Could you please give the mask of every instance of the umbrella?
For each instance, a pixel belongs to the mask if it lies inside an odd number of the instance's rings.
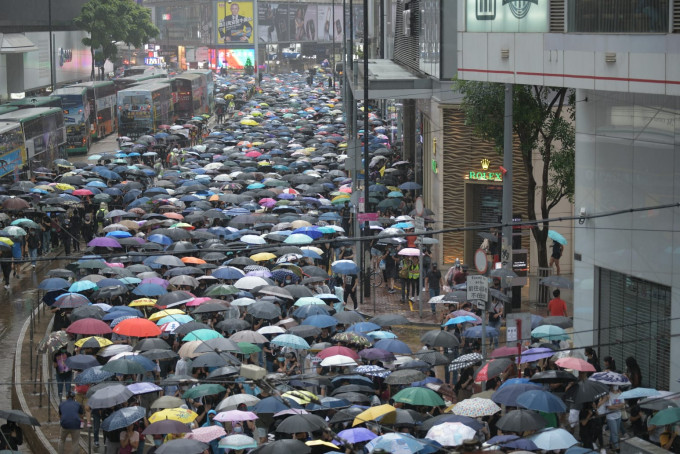
[[[643,388],[640,387],[625,391],[621,393],[620,398],[625,400],[628,399],[642,398],[647,397],[656,396],[660,395],[659,391],[655,389],[649,388]]]
[[[507,413],[499,419],[496,426],[504,432],[522,433],[526,431],[532,431],[539,430],[545,427],[546,421],[541,417],[539,413],[531,410],[513,410]]]
[[[404,369],[402,370],[398,370],[393,372],[385,379],[385,383],[392,385],[408,385],[414,382],[420,381],[425,379],[425,374],[419,370],[411,369]]]
[[[374,344],[374,348],[378,348],[384,350],[397,354],[411,355],[413,353],[406,343],[396,339],[382,339]]]
[[[661,410],[652,417],[648,422],[648,424],[656,426],[661,426],[674,424],[680,420],[680,407],[672,407],[670,408],[666,408]]]
[[[531,337],[539,339],[558,340],[564,340],[569,339],[568,334],[561,328],[557,326],[551,325],[541,325],[531,331]]]
[[[98,383],[106,380],[114,376],[114,373],[109,372],[102,370],[102,366],[96,366],[87,369],[82,372],[75,377],[74,382],[75,383],[80,385]]]
[[[459,422],[445,422],[431,428],[426,434],[425,438],[436,441],[443,446],[461,446],[465,440],[474,439],[477,431],[470,427]]]
[[[38,289],[47,291],[58,290],[64,289],[69,287],[70,285],[68,281],[62,278],[54,277],[56,278],[49,278],[45,279],[38,284]]]
[[[483,356],[478,353],[471,353],[460,356],[451,362],[449,366],[449,370],[451,371],[464,369],[465,368],[479,363],[483,360]]]
[[[88,404],[92,409],[107,408],[112,407],[126,402],[133,394],[127,387],[121,384],[114,384],[98,390],[88,399]]]
[[[581,404],[589,402],[595,402],[604,396],[609,394],[609,390],[607,386],[600,383],[589,380],[584,380],[569,388],[565,394],[564,397],[565,402],[576,404]]]
[[[145,417],[146,412],[145,408],[137,406],[130,406],[132,407],[127,407],[117,410],[110,415],[103,421],[101,426],[104,431],[112,431],[126,427]]]
[[[361,427],[357,427],[355,428],[347,429],[340,432],[337,435],[340,440],[346,441],[351,444],[360,443],[372,440],[378,436],[375,433],[368,429]]]
[[[127,385],[127,388],[131,391],[136,395],[145,394],[153,392],[161,391],[163,389],[157,385],[153,383],[147,382],[138,382]]]
[[[565,358],[561,358],[555,361],[555,364],[563,368],[575,370],[583,372],[595,372],[595,367],[591,364],[584,360],[579,358],[569,357]]]
[[[298,350],[309,349],[310,347],[308,343],[302,338],[298,336],[290,334],[281,334],[272,339],[271,344],[292,348]]]
[[[258,419],[258,416],[254,413],[249,411],[233,410],[224,411],[217,414],[214,419],[220,422],[229,422],[252,421]]]
[[[124,320],[117,324],[113,330],[114,333],[125,336],[142,338],[159,336],[161,332],[160,328],[150,320],[139,318],[133,318]]]
[[[557,275],[553,275],[543,278],[541,278],[539,282],[540,285],[564,289],[573,289],[573,282],[565,277]]]
[[[310,414],[295,414],[284,419],[275,430],[278,432],[282,432],[291,434],[305,432],[313,432],[325,428],[326,426],[324,419],[316,415]]]
[[[488,362],[478,369],[475,373],[475,381],[486,381],[492,378],[496,377],[505,371],[513,362],[508,358],[498,358],[500,359],[495,359]]]
[[[355,275],[359,273],[359,268],[357,264],[350,260],[337,260],[331,264],[331,268],[334,273],[341,274],[348,274]]]
[[[521,353],[520,363],[525,363],[534,362],[544,358],[548,358],[553,356],[554,352],[552,349],[543,347],[538,347],[526,350]]]
[[[185,434],[185,438],[199,441],[204,443],[208,443],[212,441],[220,438],[226,435],[226,431],[221,426],[215,425],[211,425],[209,426],[205,426],[194,429],[189,433]]]
[[[577,444],[578,442],[571,433],[561,428],[549,428],[531,436],[529,438],[539,449],[555,451],[567,449]]]
[[[164,409],[177,408],[185,404],[184,400],[177,397],[171,396],[162,396],[151,403],[150,407],[152,409]]]
[[[549,370],[536,373],[530,379],[531,382],[540,383],[557,383],[573,381],[577,381],[577,377],[572,373],[562,370]]]
[[[281,316],[281,308],[273,303],[268,301],[259,301],[248,306],[247,311],[250,314],[254,317],[267,320],[271,320],[277,318]]]
[[[403,389],[393,396],[394,401],[412,405],[429,406],[433,407],[437,406],[444,405],[443,399],[435,392],[427,388],[419,387],[412,387]]]
[[[435,426],[441,424],[445,422],[460,422],[476,430],[482,429],[485,426],[474,418],[448,413],[447,414],[443,414],[430,418],[426,420],[420,424],[419,429],[423,431],[426,431]]]
[[[369,454],[376,450],[380,450],[394,454],[412,454],[421,450],[426,446],[423,443],[417,440],[412,435],[401,433],[387,433],[368,442],[365,447]]]
[[[260,399],[256,397],[249,394],[238,394],[227,397],[220,402],[216,409],[218,412],[236,409],[240,404],[245,404],[248,408],[257,405],[260,401]],[[253,410],[259,412],[263,412],[260,410]],[[282,406],[284,404],[281,402]]]
[[[453,414],[460,416],[466,416],[471,418],[475,418],[485,416],[489,416],[501,411],[500,407],[490,399],[478,398],[468,398],[456,404],[453,408]]]
[[[39,353],[43,353],[47,351],[55,351],[62,346],[67,345],[70,340],[68,334],[64,331],[59,330],[51,333],[42,340],[38,346],[37,349]]]
[[[6,409],[0,409],[0,418],[20,424],[27,425],[36,426],[40,426],[40,424],[36,418],[20,410]]]
[[[563,245],[567,245],[568,243],[566,239],[559,233],[553,230],[549,230],[548,233],[548,237],[554,241],[559,243]]]
[[[611,371],[604,372],[597,372],[591,375],[588,379],[594,381],[608,385],[625,386],[629,386],[631,383],[629,379],[625,375]]]
[[[100,365],[98,361],[94,356],[90,355],[78,354],[68,357],[66,360],[66,364],[69,368],[77,370],[83,370]]]
[[[155,423],[161,421],[170,420],[182,423],[187,424],[195,420],[198,414],[190,410],[181,408],[169,408],[153,413],[149,418],[149,423]],[[184,432],[180,431],[164,432],[167,433],[185,433],[189,430],[185,430]],[[150,425],[146,428],[149,429]]]
[[[518,395],[515,401],[517,406],[523,407],[527,409],[540,411],[546,413],[561,413],[566,412],[567,408],[563,401],[554,395],[544,390],[528,390]]]
[[[459,342],[457,338],[452,334],[446,331],[440,330],[431,330],[422,335],[420,339],[422,343],[427,345],[431,347],[437,347],[454,348],[459,346]]]
[[[144,366],[137,362],[130,359],[122,358],[111,360],[103,366],[102,370],[113,373],[121,374],[125,375],[134,374],[142,374],[146,372]]]
[[[163,443],[156,451],[157,454],[199,454],[208,449],[209,445],[200,441],[185,438],[183,439],[176,439]],[[171,433],[177,433],[176,431]]]
[[[182,396],[183,399],[195,399],[199,397],[211,395],[216,395],[226,391],[226,388],[218,384],[208,383],[204,383],[195,386],[187,390]]]
[[[251,437],[241,434],[233,434],[224,438],[219,441],[219,448],[238,450],[249,449],[256,448],[258,445],[257,441]],[[296,440],[289,440],[292,441],[298,441]]]
[[[491,399],[498,404],[503,404],[507,406],[516,407],[518,406],[516,401],[517,397],[527,391],[544,389],[539,385],[528,383],[515,383],[501,387],[492,394]]]
[[[68,333],[72,334],[95,335],[107,334],[112,332],[110,327],[105,322],[92,318],[83,318],[85,319],[78,320],[70,324],[66,331]]]
[[[268,443],[250,452],[254,454],[308,454],[311,452],[311,448],[301,441],[294,439],[284,439]]]

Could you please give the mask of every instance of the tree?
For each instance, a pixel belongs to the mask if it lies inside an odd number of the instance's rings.
[[[514,85],[513,102],[513,133],[517,137],[524,167],[528,177],[527,198],[527,213],[530,221],[550,218],[550,210],[565,198],[573,203],[574,187],[575,146],[574,117],[574,92],[567,88],[555,88],[540,86]],[[493,142],[500,154],[503,149],[504,107],[505,84],[464,81],[457,81],[455,86],[464,96],[461,106],[468,122],[480,138]],[[531,231],[536,243],[539,267],[548,267],[548,250],[547,245],[549,222],[540,222]],[[540,155],[543,167],[538,182],[534,174],[533,154],[535,150]],[[537,196],[540,208],[540,218],[537,218],[536,206]]]
[[[82,39],[83,44],[90,47],[92,59],[92,69],[91,76],[94,80],[95,72],[95,51],[102,62],[115,59],[118,49],[115,42],[123,42],[128,45],[139,47],[150,38],[157,36],[160,32],[151,20],[150,11],[131,0],[89,0],[83,7],[79,16],[74,19],[74,24],[80,29],[88,32],[90,36]]]

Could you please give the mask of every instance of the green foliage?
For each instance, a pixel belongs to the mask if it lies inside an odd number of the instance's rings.
[[[89,33],[90,36],[82,39],[83,44],[90,47],[93,55],[95,50],[100,51],[103,60],[114,60],[117,54],[116,42],[122,42],[135,47],[139,47],[150,38],[158,36],[159,30],[151,21],[150,11],[131,0],[90,0],[83,7],[79,16],[74,19],[75,26]]]
[[[566,88],[556,88],[537,86],[513,85],[513,132],[517,139],[528,179],[528,201],[527,212],[530,220],[545,219],[550,218],[550,210],[565,198],[573,202],[575,153],[574,108],[574,92]],[[456,81],[453,86],[463,94],[462,108],[466,117],[466,123],[472,127],[477,136],[494,144],[500,154],[503,150],[505,84],[464,81]],[[539,266],[547,266],[547,240],[548,222],[531,230],[538,247]],[[536,150],[542,159],[543,168],[538,181],[535,176],[533,154]],[[540,207],[539,219],[535,210],[537,199]]]

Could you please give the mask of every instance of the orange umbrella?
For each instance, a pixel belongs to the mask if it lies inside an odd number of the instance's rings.
[[[204,264],[208,263],[206,261],[196,257],[183,257],[182,256],[181,261],[188,264]]]
[[[164,216],[171,219],[181,220],[185,219],[184,218],[181,214],[173,212],[168,212],[164,214]]]
[[[132,318],[124,320],[115,326],[113,332],[122,335],[132,337],[154,337],[161,334],[161,330],[156,324],[149,320],[140,318]]]

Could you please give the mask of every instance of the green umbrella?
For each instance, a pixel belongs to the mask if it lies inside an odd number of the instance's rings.
[[[670,425],[680,421],[680,407],[673,407],[661,410],[657,413],[649,420],[649,424],[656,426]]]
[[[247,342],[238,342],[237,345],[241,353],[245,354],[249,354],[256,353],[260,352],[261,350],[257,345]]]
[[[410,387],[402,390],[393,396],[394,401],[412,405],[428,406],[432,407],[444,405],[445,404],[442,398],[434,391],[423,387]]]
[[[202,341],[206,341],[212,339],[224,337],[220,333],[214,330],[208,329],[198,329],[193,331],[192,331],[183,337],[182,341],[186,342],[189,341],[193,341],[197,340]]]
[[[237,288],[232,285],[222,284],[218,284],[212,286],[208,288],[204,294],[204,296],[214,297],[215,296],[223,296],[235,294],[239,292]]]
[[[226,388],[218,384],[201,384],[193,387],[186,391],[182,396],[183,399],[191,398],[193,399],[204,396],[218,394],[226,391]]]
[[[11,225],[15,226],[19,226],[23,228],[32,228],[37,229],[41,226],[34,221],[26,218],[22,218],[12,221]]]

